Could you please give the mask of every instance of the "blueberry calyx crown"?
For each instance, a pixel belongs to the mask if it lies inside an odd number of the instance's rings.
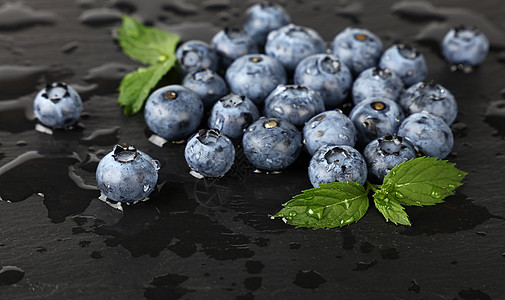
[[[267,129],[275,128],[280,126],[279,122],[275,120],[271,119],[267,119],[263,124],[263,127]]]
[[[455,27],[454,28],[454,33],[455,37],[460,37],[460,35],[464,35],[462,37],[465,41],[469,41],[471,40],[469,36],[468,35],[470,32],[473,36],[477,36],[481,34],[481,32],[476,26],[470,25],[466,25],[462,24]]]
[[[365,34],[363,33],[358,33],[354,35],[354,39],[358,41],[363,42],[367,40],[368,39],[370,38]]]
[[[386,109],[387,107],[386,103],[385,103],[381,101],[375,101],[371,103],[370,104],[371,108],[375,110],[376,111],[381,111]]]
[[[310,36],[310,35],[304,27],[296,25],[291,23],[292,24],[287,25],[288,27],[288,29],[286,33],[287,36],[290,36],[291,34],[302,33],[308,36]]]
[[[207,129],[209,130],[203,129],[198,130],[198,134],[197,138],[202,144],[206,145],[214,143],[221,137],[220,131],[217,129]]]
[[[267,9],[275,6],[274,4],[268,1],[261,1],[259,4],[262,9]]]
[[[254,56],[249,59],[249,60],[254,63],[258,63],[262,61],[263,59],[262,57],[258,56]]]
[[[193,49],[183,51],[182,56],[180,60],[183,65],[187,67],[192,67],[197,65],[201,60],[201,54],[195,48],[191,48]]]
[[[281,91],[286,91],[288,90],[300,92],[309,92],[309,90],[306,86],[298,85],[283,85]]]
[[[54,103],[56,103],[62,99],[70,96],[70,93],[69,93],[67,84],[62,82],[54,82],[46,85],[44,93],[41,95],[45,98],[52,101]]]
[[[407,146],[403,144],[403,138],[399,136],[394,136],[390,134],[386,134],[383,138],[378,138],[379,147],[378,147],[381,153],[385,155],[390,155],[399,156],[401,151],[402,150],[406,148],[407,148]]]
[[[346,158],[350,157],[350,153],[347,150],[337,146],[330,149],[325,153],[324,157],[328,164],[337,163],[339,162],[339,158],[343,155],[345,159]]]
[[[333,74],[338,73],[341,69],[341,64],[340,60],[336,59],[333,59],[329,56],[325,56],[320,62],[320,66],[322,70],[323,71],[327,73]]]
[[[236,27],[225,27],[224,30],[225,35],[231,40],[240,39],[247,35],[246,34],[243,29]]]
[[[178,93],[174,91],[168,91],[162,94],[162,95],[165,100],[174,100],[178,97]]]
[[[428,83],[425,82],[421,83],[418,89],[419,91],[422,95],[426,95],[428,97],[432,100],[437,101],[443,100],[445,99],[447,94],[446,91],[441,85],[437,84],[433,81],[429,81]]]
[[[380,79],[385,80],[392,76],[392,75],[391,71],[387,68],[383,68],[376,66],[378,67],[374,67],[372,71],[372,75],[375,77],[379,77]]]
[[[421,55],[421,54],[417,48],[411,45],[403,44],[397,44],[396,47],[397,47],[400,54],[401,55],[405,58],[408,59],[414,59]]]
[[[235,107],[239,105],[245,101],[246,97],[244,95],[240,95],[230,94],[223,97],[219,100],[222,103],[223,107]]]
[[[116,145],[113,150],[113,156],[116,161],[124,163],[127,162],[132,162],[137,157],[138,153],[137,149],[132,145],[130,145],[126,147],[124,147],[120,145]]]
[[[194,80],[199,81],[206,82],[214,78],[214,74],[212,70],[208,69],[201,68],[194,72],[192,76]]]

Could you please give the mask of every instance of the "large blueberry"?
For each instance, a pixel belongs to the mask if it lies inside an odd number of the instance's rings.
[[[320,184],[335,182],[343,182],[352,181],[357,182],[362,185],[366,182],[367,176],[367,168],[366,163],[362,155],[355,149],[349,146],[343,145],[327,145],[318,149],[310,160],[308,171],[310,181],[314,187],[319,187]]]
[[[281,5],[263,0],[262,2],[256,3],[249,7],[246,12],[245,21],[243,26],[245,31],[260,45],[264,45],[268,34],[271,31],[279,28],[290,23],[291,19],[286,10]]]
[[[319,93],[312,90],[304,86],[296,85],[278,85],[266,99],[264,108],[265,116],[279,118],[287,120],[296,126],[301,126],[312,117],[320,112],[324,111],[324,103],[322,98]]]
[[[211,41],[211,45],[216,51],[221,62],[222,66],[226,67],[234,61],[237,58],[243,55],[251,53],[258,53],[259,51],[258,45],[256,43],[244,30],[236,28],[231,28],[227,27],[214,35]]]
[[[354,74],[358,74],[367,69],[376,65],[381,55],[383,44],[379,37],[367,29],[349,27],[344,30],[335,36],[332,45],[332,52],[344,62]]]
[[[168,140],[178,140],[183,139],[195,132],[199,125],[203,116],[204,109],[203,104],[198,95],[192,91],[180,85],[170,85],[158,89],[151,94],[147,100],[145,105],[144,114],[145,121],[148,127],[157,135]]]
[[[185,76],[183,80],[182,85],[196,93],[200,98],[204,105],[204,109],[210,109],[214,104],[217,100],[226,95],[228,91],[226,83],[224,79],[219,75],[215,72],[210,69],[200,69],[189,74]]]
[[[69,127],[75,124],[81,115],[83,108],[81,97],[79,95],[72,87],[64,83],[55,83],[49,84],[37,94],[34,100],[34,113],[36,118],[44,125],[53,128],[62,128]]]
[[[176,51],[176,57],[178,61],[180,67],[184,73],[187,73],[199,70],[200,69],[210,69],[216,72],[218,65],[218,60],[217,55],[214,49],[207,43],[202,41],[196,40],[190,40],[185,42],[178,47]]]
[[[263,117],[250,125],[246,130],[243,137],[243,144],[244,152],[248,160],[257,168],[271,171],[284,169],[293,163],[298,157],[300,153],[302,145],[302,136],[295,126],[285,120],[274,118],[265,118]]]
[[[413,85],[404,92],[401,97],[399,103],[408,115],[415,113],[424,111],[440,117],[450,126],[456,118],[458,110],[457,103],[451,92],[439,84],[432,82],[420,82]]]
[[[160,162],[152,158],[147,154],[138,150],[133,146],[123,147],[117,144],[113,150],[103,157],[98,164],[96,172],[96,178],[99,190],[109,199],[120,202],[131,202],[141,200],[147,197],[156,187],[160,166]]]
[[[262,104],[265,99],[276,86],[280,84],[285,84],[287,80],[286,72],[283,66],[274,58],[261,54],[249,54],[236,59],[227,69],[225,78],[229,85],[231,92],[245,96],[258,105]]]
[[[352,76],[346,65],[341,62],[336,56],[329,54],[316,54],[304,58],[297,66],[295,70],[294,79],[295,84],[305,86],[320,93],[327,108],[334,108],[344,102],[352,85]]]
[[[382,98],[397,101],[401,94],[404,88],[402,80],[393,72],[388,69],[384,69],[379,67],[372,67],[362,72],[356,79],[353,84],[352,91],[352,96],[354,104],[356,104],[368,98]]]
[[[211,111],[208,121],[209,128],[214,128],[219,130],[223,134],[233,140],[236,140],[242,137],[245,129],[253,122],[259,118],[259,113],[257,108],[253,102],[242,95],[229,94],[216,102]]]
[[[447,124],[440,118],[426,112],[421,112],[419,113],[415,113],[405,118],[398,130],[398,135],[402,136],[410,141],[422,154],[443,159],[451,152],[454,144],[453,134]]]
[[[303,129],[304,144],[310,155],[313,155],[317,149],[324,145],[345,145],[354,147],[357,137],[357,131],[351,120],[339,110],[332,110],[323,112],[311,118],[305,125]]]
[[[443,56],[449,63],[453,65],[452,69],[462,68],[465,70],[467,67],[471,68],[480,64],[486,59],[489,49],[490,44],[486,36],[475,26],[466,26],[462,25],[451,29],[443,38],[441,47]]]
[[[383,54],[378,65],[382,68],[388,68],[399,76],[402,80],[405,86],[408,87],[415,83],[423,80],[426,78],[428,71],[426,62],[424,56],[417,48],[402,44],[395,44],[386,50]]]

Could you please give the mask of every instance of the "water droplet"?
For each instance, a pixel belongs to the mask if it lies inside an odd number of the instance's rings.
[[[400,199],[405,198],[405,197],[402,193],[398,192],[395,192],[395,196]]]
[[[437,187],[433,187],[433,188],[430,195],[432,197],[438,199],[442,197],[442,194],[441,193]]]
[[[146,192],[149,190],[150,186],[148,185],[144,185],[143,187],[143,191]]]

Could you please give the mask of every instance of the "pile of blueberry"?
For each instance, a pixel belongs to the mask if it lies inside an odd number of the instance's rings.
[[[182,84],[165,86],[153,92],[147,100],[144,110],[145,122],[153,133],[164,140],[175,141],[189,138],[185,150],[186,161],[193,171],[207,177],[221,177],[234,165],[235,145],[241,144],[248,161],[260,170],[275,171],[287,168],[297,159],[302,150],[313,156],[307,169],[312,186],[335,181],[354,181],[364,184],[367,179],[379,181],[397,164],[420,155],[444,158],[452,151],[453,137],[450,126],[457,116],[457,103],[452,93],[438,83],[424,81],[428,71],[424,55],[411,45],[395,44],[384,50],[382,40],[368,29],[348,28],[336,35],[330,48],[314,29],[293,24],[286,10],[277,4],[263,2],[252,5],[247,11],[243,28],[220,30],[209,43],[193,40],[181,44],[176,52],[180,68],[185,74]],[[114,201],[137,201],[147,196],[155,184],[160,163],[132,147],[115,146],[114,151],[104,157],[97,168],[97,179],[101,192]],[[476,28],[460,26],[448,32],[442,43],[443,55],[453,68],[466,70],[483,62],[489,49],[489,43],[483,33]],[[75,121],[75,113],[68,113],[68,105],[75,103],[76,110],[81,110],[75,91],[68,86],[55,84],[42,91],[35,101],[35,113],[40,122],[51,127],[64,127]],[[138,171],[138,183],[117,180]],[[353,102],[353,108],[347,116],[339,108],[347,102]],[[199,129],[203,120],[207,120],[207,129]]]

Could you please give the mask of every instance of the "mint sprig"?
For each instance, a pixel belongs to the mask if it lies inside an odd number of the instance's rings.
[[[431,157],[418,157],[402,163],[393,168],[385,177],[382,186],[366,182],[366,188],[355,182],[338,182],[323,184],[318,187],[306,190],[289,201],[283,204],[284,208],[271,217],[282,218],[287,223],[298,227],[323,228],[341,227],[357,221],[363,217],[369,206],[368,194],[372,191],[375,206],[386,220],[398,224],[411,226],[411,224],[403,206],[417,206],[434,205],[441,202],[448,196],[453,194],[455,189],[461,185],[466,173],[456,168],[454,164],[447,161]]]
[[[176,62],[175,53],[176,47],[179,40],[179,36],[173,33],[166,32],[157,28],[145,26],[132,17],[126,16],[122,16],[122,25],[119,29],[118,34],[118,40],[121,47],[126,54],[132,58],[149,66],[140,68],[124,77],[119,88],[119,104],[124,107],[124,112],[129,115],[139,112],[149,93],[156,85],[161,78],[173,67]]]

